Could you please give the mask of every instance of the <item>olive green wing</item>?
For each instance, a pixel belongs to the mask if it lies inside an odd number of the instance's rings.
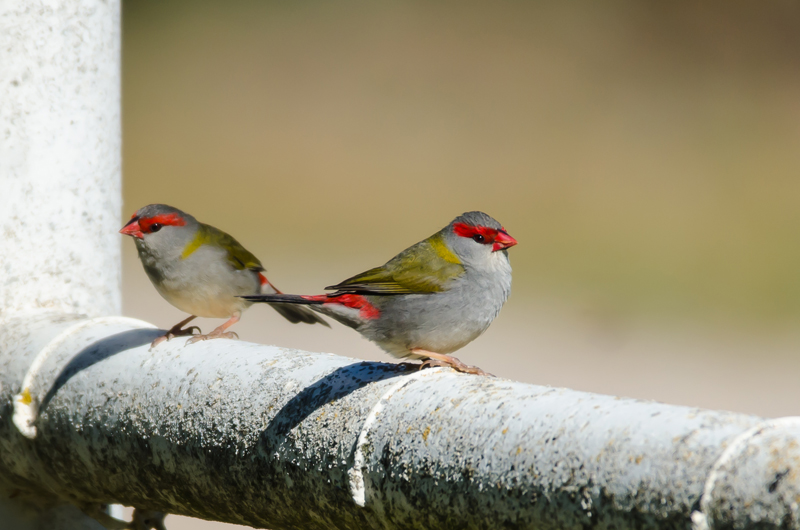
[[[259,260],[230,235],[214,227],[207,225],[201,223],[194,240],[184,249],[183,258],[187,257],[201,246],[206,245],[224,249],[227,253],[227,260],[235,269],[240,270],[249,269],[262,272],[264,268]]]
[[[346,292],[384,294],[424,294],[446,290],[448,283],[464,274],[465,270],[458,259],[446,245],[441,235],[437,234],[430,238],[408,248],[381,267],[374,268],[346,280],[336,285],[325,288]]]

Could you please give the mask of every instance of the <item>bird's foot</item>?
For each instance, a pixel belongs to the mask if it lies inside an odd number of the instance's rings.
[[[208,334],[195,335],[188,340],[187,339],[186,345],[192,344],[201,341],[209,340],[218,338],[235,339],[239,338],[238,334],[234,332],[217,332],[215,331]]]
[[[443,361],[435,360],[430,358],[419,364],[417,364],[418,369],[421,370],[428,368],[443,367],[450,367],[451,365]]]
[[[241,316],[241,312],[236,312],[230,319],[220,326],[215,329],[210,333],[205,335],[202,334],[194,336],[187,341],[186,345],[192,344],[196,342],[218,338],[237,339],[240,337],[234,332],[226,332],[227,328],[239,321]]]
[[[420,369],[435,367],[449,367],[459,372],[477,375],[481,375],[485,376],[494,377],[494,375],[484,371],[476,366],[467,365],[456,358],[452,356],[419,349],[413,349],[411,352],[428,358],[420,365]]]
[[[195,326],[191,326],[186,329],[182,328],[197,317],[195,315],[191,315],[171,328],[166,334],[155,339],[151,344],[151,348],[155,347],[162,342],[171,340],[173,338],[181,336],[193,335],[195,330],[199,333],[201,333],[200,327]]]
[[[450,363],[443,361],[431,359],[428,359],[419,365],[420,370],[427,368],[440,367],[449,367],[459,372],[478,375],[482,375],[491,377],[495,376],[475,366],[467,365],[459,361],[458,363]]]
[[[161,342],[168,341],[176,337],[194,335],[195,329],[198,334],[201,333],[201,329],[197,326],[191,326],[182,330],[179,325],[170,329],[165,335],[158,337],[151,343],[151,347],[154,347],[161,343]]]

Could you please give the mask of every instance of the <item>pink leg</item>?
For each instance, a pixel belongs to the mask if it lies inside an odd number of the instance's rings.
[[[420,365],[420,370],[427,367],[442,366],[450,367],[459,372],[472,374],[489,376],[494,377],[493,375],[484,371],[477,367],[466,365],[458,359],[452,356],[429,351],[423,349],[415,348],[411,350],[414,354],[428,358]]]
[[[151,343],[151,347],[154,347],[163,342],[179,336],[193,335],[195,329],[199,333],[201,332],[200,327],[194,326],[185,329],[181,329],[187,324],[197,317],[192,315],[174,326],[164,335],[157,338]]]
[[[196,335],[189,339],[186,344],[191,344],[200,341],[218,338],[238,339],[238,335],[234,332],[226,332],[225,330],[240,320],[241,314],[240,312],[236,312],[230,319],[214,330],[210,333],[205,335]]]

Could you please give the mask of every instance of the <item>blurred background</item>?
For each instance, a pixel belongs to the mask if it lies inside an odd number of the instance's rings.
[[[148,202],[168,202],[230,233],[264,261],[270,279],[285,292],[318,294],[321,288],[382,263],[467,210],[481,209],[501,221],[520,244],[509,252],[515,276],[511,299],[490,329],[457,356],[499,376],[539,384],[771,416],[798,414],[800,363],[800,5],[792,2],[518,2],[140,0],[123,2],[124,219]],[[349,328],[290,325],[266,306],[251,308],[234,330],[245,340],[388,362],[393,360]],[[141,268],[131,241],[123,242],[125,313],[168,327],[185,317],[156,294]],[[168,528],[222,529],[225,525],[169,516]],[[203,321],[204,332],[222,321]]]

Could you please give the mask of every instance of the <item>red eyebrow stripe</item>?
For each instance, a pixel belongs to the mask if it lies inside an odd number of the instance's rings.
[[[156,224],[175,226],[184,226],[187,222],[178,213],[171,213],[169,214],[160,214],[152,217],[139,219],[139,224],[144,232],[149,232],[151,225]]]
[[[454,228],[455,234],[462,237],[472,238],[476,235],[482,235],[485,239],[485,243],[493,243],[498,233],[498,230],[483,226],[475,226],[464,223],[455,223]]]

